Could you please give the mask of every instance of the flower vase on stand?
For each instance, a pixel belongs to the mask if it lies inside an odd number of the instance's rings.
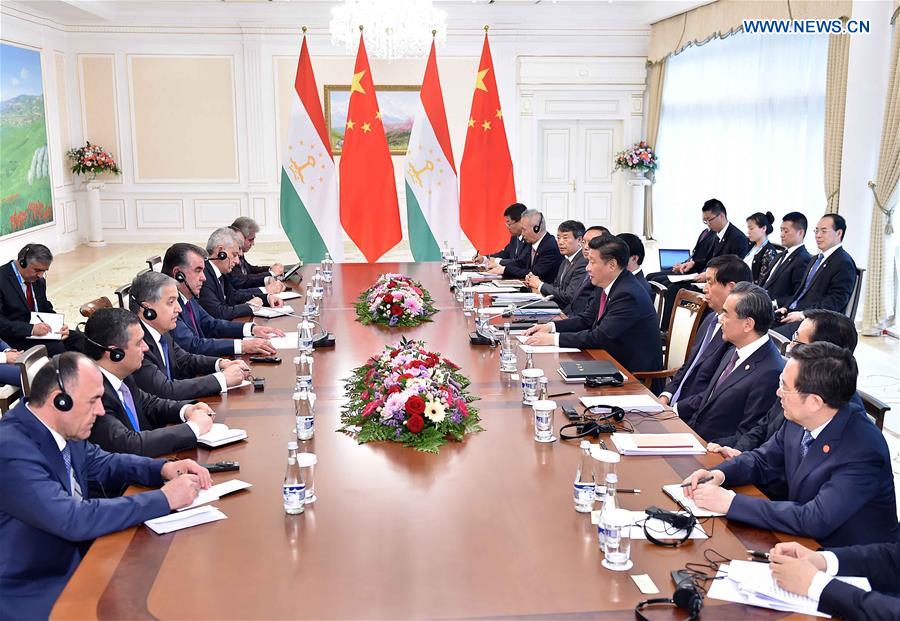
[[[100,191],[105,187],[105,183],[91,179],[86,185],[86,189],[88,202],[88,245],[94,247],[101,247],[106,246],[103,234],[100,195]]]

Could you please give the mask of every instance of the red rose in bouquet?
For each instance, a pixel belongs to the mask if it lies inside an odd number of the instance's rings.
[[[463,399],[459,399],[456,404],[458,409],[463,417],[468,417],[469,413],[466,401]]]
[[[394,300],[394,298],[392,294],[388,293],[383,298],[383,302],[387,304],[392,304]]]
[[[397,285],[396,281],[393,280],[389,282],[388,286],[391,288],[396,288],[397,286]]]
[[[400,392],[401,389],[399,385],[392,385],[388,390],[388,394],[393,394],[399,392]]]
[[[412,416],[421,416],[425,410],[425,402],[423,398],[417,395],[412,395],[407,401],[405,405],[406,411]]]
[[[403,309],[400,305],[396,304],[395,304],[391,306],[391,314],[394,316],[398,316],[402,314],[403,313]]]
[[[410,432],[417,434],[421,432],[424,427],[424,418],[418,415],[414,415],[409,418],[405,423]]]

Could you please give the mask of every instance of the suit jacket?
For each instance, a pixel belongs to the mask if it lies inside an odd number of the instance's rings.
[[[173,338],[180,347],[191,353],[218,357],[234,355],[234,339],[243,339],[243,323],[218,319],[211,316],[194,297],[186,301],[182,301],[183,311],[179,314],[176,326],[171,332]],[[196,326],[188,312],[189,305],[196,322]]]
[[[783,253],[779,254],[779,260],[773,267],[774,273],[770,272],[771,280],[765,281],[763,285],[778,308],[787,307],[800,288],[812,257],[805,247],[801,246],[786,258],[782,259]]]
[[[654,371],[662,369],[662,355],[657,313],[634,275],[624,269],[611,286],[603,315],[598,319],[601,289],[597,288],[594,298],[585,311],[574,317],[554,322],[561,347],[576,347],[580,349],[597,348],[605,349],[629,371]]]
[[[518,236],[511,236],[509,242],[504,248],[487,256],[497,258],[502,266],[524,257],[523,252],[528,248],[528,244]]]
[[[9,363],[0,364],[0,385],[10,385],[21,386],[21,376],[19,368],[16,364]],[[0,341],[0,352],[10,348],[8,344],[1,340]]]
[[[815,261],[815,256],[810,262],[801,279],[800,284],[792,299],[798,301],[795,310],[803,310],[814,308],[831,310],[841,313],[845,311],[856,283],[857,275],[855,263],[852,258],[843,248],[839,246],[820,266],[813,277],[809,289],[800,297],[804,282]]]
[[[768,278],[771,268],[780,255],[780,251],[784,249],[780,246],[777,246],[767,241],[763,247],[754,257],[751,266],[751,270],[754,284],[762,286]]]
[[[233,287],[237,289],[249,289],[257,287],[264,287],[266,278],[271,275],[268,267],[254,266],[248,263],[244,255],[241,255],[238,263],[226,277],[231,281]]]
[[[739,257],[745,257],[750,247],[748,237],[729,221],[721,241],[716,234],[709,229],[705,229],[698,238],[697,242],[691,254],[691,259],[696,264],[686,273],[699,273],[705,270],[710,259],[725,254],[733,254]]]
[[[653,291],[646,277],[641,269],[634,273],[634,275],[638,281],[645,290],[652,302],[654,300],[654,296]]]
[[[860,405],[851,402],[843,405],[810,446],[806,458],[801,460],[800,446],[804,429],[788,419],[774,436],[759,448],[722,463],[716,467],[724,473],[729,487],[751,484],[765,484],[779,478],[787,479],[789,501],[775,502],[739,494],[734,497],[726,518],[742,521],[757,527],[813,538],[827,547],[894,541],[899,538],[893,476],[887,444],[880,430],[874,425]]]
[[[677,404],[687,400],[696,395],[701,395],[707,388],[711,379],[715,373],[724,354],[731,351],[732,346],[723,339],[721,329],[716,330],[703,352],[703,356],[691,371],[690,375],[686,375],[688,370],[694,362],[700,349],[702,340],[710,328],[715,326],[718,321],[718,314],[710,310],[701,322],[695,340],[683,364],[667,383],[663,391],[674,396],[681,386],[681,390]]]
[[[26,301],[26,297],[13,270],[15,269],[14,260],[0,266],[0,337],[8,343],[10,347],[21,350],[26,350],[36,344],[59,345],[54,341],[30,341],[26,339],[31,335],[32,327],[30,323],[31,313]],[[44,278],[39,278],[32,285],[32,289],[37,312],[55,313],[54,307],[46,297],[46,282]]]
[[[117,392],[104,375],[104,392],[102,399],[105,415],[96,419],[89,440],[109,452],[134,454],[153,457],[196,447],[197,441],[193,430],[180,419],[180,410],[191,402],[165,399],[148,394],[139,388],[132,377],[125,378],[124,383],[131,392],[135,407],[135,412],[141,431],[135,431]]]
[[[158,490],[112,499],[91,499],[88,482],[94,480],[110,487],[134,483],[156,488],[163,483],[160,473],[165,461],[130,455],[109,453],[86,441],[68,441],[74,475],[82,491],[83,501],[79,502],[71,495],[70,484],[61,453],[51,432],[21,403],[0,419],[0,519],[0,548],[5,552],[0,557],[0,619],[47,618],[55,601],[93,539],[169,513],[169,505],[164,494]]]
[[[206,261],[204,271],[206,279],[199,292],[199,303],[214,318],[229,320],[237,317],[252,316],[252,309],[246,302],[255,296],[259,296],[267,305],[267,297],[260,292],[244,289],[236,289],[228,279],[224,277],[221,281],[217,278],[211,262]]]
[[[544,282],[552,282],[556,275],[560,262],[564,260],[555,238],[548,233],[541,240],[538,245],[537,252],[532,263],[531,252],[532,248],[530,244],[525,243],[525,249],[517,260],[506,264],[504,276],[510,278],[522,278],[530,272],[534,274]]]
[[[163,334],[161,338],[167,340],[168,344],[172,379],[168,380],[161,353],[146,326],[142,324],[144,332],[144,341],[148,347],[143,359],[141,368],[133,374],[134,381],[140,389],[152,395],[169,399],[181,400],[219,394],[221,389],[218,379],[214,375],[217,359],[213,357],[188,353],[175,343],[170,333]]]
[[[560,263],[555,277],[552,283],[544,282],[539,290],[542,295],[553,295],[552,300],[561,308],[567,306],[572,300],[577,292],[581,290],[586,273],[585,268],[587,264],[587,260],[580,251],[571,261],[564,257]]]
[[[717,389],[715,385],[734,352],[733,348],[729,348],[728,355],[723,355],[713,375],[702,393],[678,401],[678,414],[699,435],[708,441],[730,446],[742,435],[751,429],[769,410],[776,399],[779,377],[785,363],[776,346],[769,340],[746,359],[738,364]]]
[[[873,621],[900,620],[900,581],[900,542],[884,543],[843,547],[830,550],[837,556],[839,575],[854,576],[862,576],[868,578],[873,590],[868,592],[833,578],[827,585],[820,596],[818,610],[841,618]]]
[[[561,310],[568,317],[573,317],[585,311],[593,300],[596,288],[590,281],[589,276],[585,273],[578,286],[573,293],[573,297],[570,303]]]

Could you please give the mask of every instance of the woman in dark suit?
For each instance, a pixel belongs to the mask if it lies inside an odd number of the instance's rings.
[[[751,268],[754,284],[762,285],[767,279],[770,271],[777,259],[782,248],[769,242],[768,237],[773,231],[774,215],[770,212],[756,212],[747,218],[747,234],[752,246],[744,258],[745,263]]]

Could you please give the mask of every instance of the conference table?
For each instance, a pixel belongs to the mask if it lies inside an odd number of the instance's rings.
[[[213,474],[214,484],[238,477],[253,486],[213,502],[228,519],[158,536],[142,525],[96,540],[57,602],[51,617],[58,619],[475,619],[512,617],[634,619],[632,608],[644,598],[670,596],[674,588],[670,572],[703,559],[709,549],[732,559],[746,559],[746,549],[767,550],[777,542],[798,539],[720,518],[705,522],[708,540],[693,540],[678,548],[657,547],[644,540],[633,540],[631,571],[615,572],[602,568],[595,525],[573,507],[573,480],[580,457],[578,441],[535,442],[531,408],[522,405],[520,381],[499,370],[500,349],[469,344],[472,318],[464,315],[437,263],[401,264],[339,264],[322,304],[321,323],[337,337],[335,348],[315,350],[316,432],[300,449],[317,454],[316,502],[299,515],[285,515],[281,492],[289,441],[295,440],[292,398],[296,349],[281,351],[281,365],[253,365],[253,375],[267,379],[264,391],[241,388],[208,400],[217,413],[217,420],[248,431],[248,440],[211,450],[199,449],[178,454],[202,463],[238,459],[241,471]],[[457,364],[470,379],[484,430],[443,446],[438,455],[419,452],[396,443],[358,443],[339,431],[344,379],[368,357],[402,338],[419,339]],[[401,272],[424,283],[439,310],[431,321],[414,328],[367,327],[356,321],[354,302],[384,272]],[[618,468],[620,488],[640,488],[640,494],[618,494],[619,505],[627,509],[678,508],[660,489],[663,484],[678,482],[697,468],[715,466],[721,458],[710,456],[624,456]],[[535,355],[535,366],[544,369],[551,393],[573,390],[577,394],[557,399],[559,405],[576,405],[578,396],[649,393],[630,373],[622,387],[597,389],[563,383],[556,372],[560,359],[611,359],[603,350],[574,353]],[[706,599],[703,619],[781,618],[788,614]],[[677,417],[662,420],[627,415],[640,433],[690,431]],[[645,597],[629,576],[647,573],[662,593]],[[286,331],[296,330],[297,319],[282,317],[265,321]],[[649,611],[651,618],[684,619],[684,611]],[[557,408],[554,429],[568,422]],[[302,268],[307,283],[315,266]],[[748,486],[737,491],[760,495]],[[519,369],[526,362],[520,350]]]

